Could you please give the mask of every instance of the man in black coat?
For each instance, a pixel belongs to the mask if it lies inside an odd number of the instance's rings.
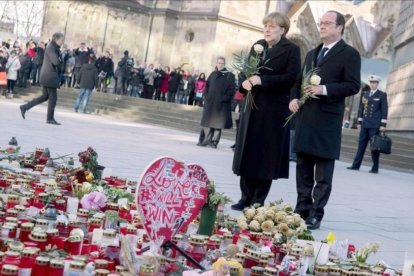
[[[179,85],[183,77],[182,76],[180,72],[181,72],[181,67],[180,69],[179,67],[174,70],[176,71],[171,72],[170,76],[169,85],[169,89],[167,97],[167,101],[170,102],[175,102],[177,91],[178,91]]]
[[[294,150],[297,154],[296,180],[298,197],[295,211],[305,219],[309,230],[318,229],[324,214],[324,208],[328,201],[332,187],[332,181],[335,163],[335,159],[339,159],[341,142],[342,122],[344,111],[344,99],[349,96],[357,94],[360,88],[361,57],[357,51],[342,40],[345,24],[344,16],[337,11],[329,11],[322,16],[319,23],[321,39],[323,43],[309,52],[306,57],[303,70],[307,71],[314,67],[319,67],[320,85],[313,85],[307,84],[304,88],[304,92],[316,95],[318,99],[311,98],[301,108],[298,100],[301,96],[302,73],[291,91],[291,101],[289,107],[292,112],[297,112]]]
[[[42,68],[40,74],[40,83],[43,87],[43,94],[39,97],[35,99],[24,105],[21,105],[20,108],[23,119],[25,119],[25,113],[31,108],[48,100],[47,123],[55,125],[61,125],[55,120],[54,115],[57,99],[57,88],[59,88],[60,81],[59,78],[59,72],[58,72],[62,62],[59,57],[60,57],[60,48],[63,44],[64,40],[64,36],[63,33],[54,33],[51,41],[48,45],[45,52]]]
[[[231,106],[231,101],[235,93],[235,76],[225,68],[225,57],[220,57],[217,59],[216,70],[211,73],[207,80],[204,95],[204,104],[201,125],[202,129],[200,135],[198,146],[210,146],[216,149],[221,137],[221,129],[229,129],[232,127]]]
[[[79,88],[79,84],[78,86],[79,81],[78,80],[81,67],[85,64],[88,64],[89,56],[94,52],[89,48],[87,47],[85,42],[80,43],[80,47],[74,50],[75,62],[75,68],[74,73],[75,79],[74,83],[78,85],[75,86]]]
[[[370,89],[363,94],[358,115],[358,124],[360,131],[358,149],[354,160],[352,166],[347,168],[351,170],[359,170],[364,156],[365,150],[371,138],[380,132],[384,132],[386,129],[388,110],[387,94],[377,88],[380,81],[380,77],[372,74],[369,78],[369,83]],[[377,174],[379,167],[379,152],[375,151],[371,151],[371,155],[373,163],[372,169],[368,172]]]
[[[95,64],[98,69],[99,78],[98,91],[106,93],[107,91],[107,81],[113,76],[114,70],[114,64],[111,58],[110,57],[110,52],[106,51],[103,56],[97,59],[96,64]]]
[[[130,76],[131,69],[132,69],[134,64],[133,60],[129,56],[129,52],[130,51],[126,50],[122,59],[118,62],[118,66],[115,73],[117,80],[116,78],[115,93],[117,94],[126,95],[127,91],[127,82]]]

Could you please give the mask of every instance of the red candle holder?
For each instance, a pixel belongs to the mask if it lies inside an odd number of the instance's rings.
[[[66,243],[66,248],[67,252],[71,255],[79,255],[81,254],[82,244],[82,239],[79,237],[69,237],[69,238]]]
[[[52,260],[51,259],[48,271],[48,276],[63,276],[64,270],[64,262],[61,260],[54,260],[56,259]]]
[[[48,275],[48,267],[50,259],[46,257],[42,256],[38,256],[36,259],[36,261],[34,267],[32,271],[32,276],[43,276]]]

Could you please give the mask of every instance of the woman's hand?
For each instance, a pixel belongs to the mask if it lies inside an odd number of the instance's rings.
[[[252,90],[252,85],[250,81],[249,80],[245,80],[242,84],[242,86],[245,90],[250,91]]]
[[[249,78],[249,79],[253,86],[261,85],[262,84],[261,79],[259,76],[253,76]]]

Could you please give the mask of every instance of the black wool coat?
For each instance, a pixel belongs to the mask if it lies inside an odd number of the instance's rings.
[[[345,102],[346,97],[357,94],[360,88],[361,57],[357,50],[340,40],[327,53],[322,60],[319,66],[319,75],[321,78],[321,85],[325,85],[327,90],[327,96],[320,95],[318,99],[311,99],[306,102],[296,116],[296,121],[294,151],[298,153],[306,154],[321,158],[330,159],[339,159],[341,142],[342,126]],[[323,45],[321,45],[307,53],[303,69],[294,87],[291,91],[291,99],[299,99],[300,95],[303,72],[304,69],[308,70],[316,65],[316,58]]]
[[[295,81],[300,70],[300,52],[299,47],[291,42],[283,36],[280,41],[270,49],[264,39],[254,43],[264,46],[266,53],[263,64],[266,68],[260,69],[261,86],[255,86],[252,91],[257,108],[252,110],[248,104],[241,111],[240,124],[236,140],[236,146],[233,164],[233,172],[239,176],[271,180],[269,179],[289,178],[289,148],[290,130],[288,126],[284,127],[285,121],[289,114],[289,108],[290,90]],[[248,92],[240,87],[242,93]],[[251,54],[255,53],[252,46]],[[244,80],[240,79],[240,86]]]
[[[231,103],[235,93],[235,76],[225,68],[221,71],[215,71],[211,73],[206,82],[206,87],[204,95],[204,101],[203,112],[201,122],[201,126],[204,127],[219,129],[228,129],[232,128]]]
[[[52,88],[58,88],[60,85],[59,73],[59,69],[62,65],[60,57],[60,47],[53,40],[46,48],[42,67],[40,72],[39,83],[45,87]]]

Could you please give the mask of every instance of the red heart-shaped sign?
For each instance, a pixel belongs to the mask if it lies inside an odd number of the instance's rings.
[[[146,229],[151,239],[155,241],[163,242],[170,241],[172,237],[176,234],[181,227],[186,227],[199,213],[206,202],[208,193],[208,178],[206,172],[201,166],[193,164],[187,165],[181,163],[170,157],[164,157],[156,160],[144,171],[138,184],[136,195],[137,208],[140,212]]]

